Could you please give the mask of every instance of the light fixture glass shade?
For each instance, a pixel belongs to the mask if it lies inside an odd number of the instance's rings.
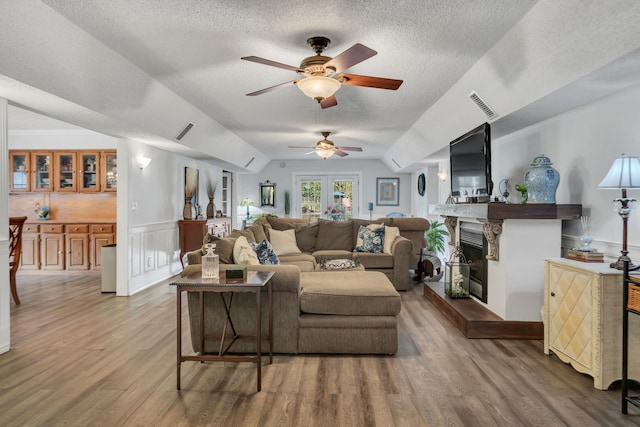
[[[341,87],[341,83],[335,79],[323,76],[310,76],[298,81],[297,85],[306,96],[321,101],[326,98],[331,96]]]
[[[317,155],[326,160],[326,159],[330,157],[334,154],[335,150],[333,149],[316,149],[315,151]]]
[[[616,158],[607,174],[598,186],[598,188],[605,189],[640,189],[640,160],[638,157],[621,155],[620,157]]]

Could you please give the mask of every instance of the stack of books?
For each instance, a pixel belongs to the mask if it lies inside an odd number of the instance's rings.
[[[599,252],[595,250],[589,250],[587,251],[575,248],[571,248],[567,253],[566,258],[579,261],[586,262],[604,262],[604,254]]]

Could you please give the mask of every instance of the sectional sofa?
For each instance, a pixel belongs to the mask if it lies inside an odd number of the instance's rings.
[[[341,222],[325,221],[310,226],[298,220],[270,218],[262,218],[245,230],[235,231],[223,239],[206,236],[205,241],[214,240],[221,263],[220,268],[224,270],[234,265],[233,250],[240,237],[260,241],[278,233],[295,234],[297,247],[301,252],[279,254],[279,265],[247,265],[248,270],[272,270],[276,272],[271,280],[273,296],[274,353],[337,353],[360,354],[395,354],[398,348],[397,317],[401,309],[401,300],[396,288],[406,289],[410,286],[409,263],[413,249],[413,243],[404,237],[393,235],[393,241],[388,243],[390,254],[354,252],[357,236],[353,231],[353,226],[368,225],[377,221],[350,220]],[[240,293],[234,295],[231,315],[235,329],[241,335],[252,335],[255,325],[255,298],[250,294]],[[225,321],[225,310],[218,294],[205,293],[205,336],[221,332]],[[200,293],[189,293],[188,298],[193,351],[200,352],[198,312]],[[352,259],[355,253],[359,266],[345,270],[328,270],[321,268],[324,262],[334,259]],[[201,250],[187,253],[188,264],[182,274],[189,275],[200,268]],[[238,340],[233,347],[233,352],[255,352],[253,340]],[[208,339],[205,344],[205,352],[215,352],[219,347],[219,339]],[[263,336],[267,336],[267,309],[262,312]]]

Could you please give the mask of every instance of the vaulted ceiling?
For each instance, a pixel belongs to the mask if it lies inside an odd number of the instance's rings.
[[[467,97],[473,89],[498,113],[496,132],[513,130],[624,87],[639,83],[627,73],[630,64],[637,65],[639,42],[624,35],[637,26],[640,8],[630,0],[597,2],[538,0],[503,1],[499,0],[408,0],[394,3],[387,0],[306,2],[283,0],[260,2],[233,0],[218,1],[198,0],[84,0],[26,0],[6,7],[0,27],[10,27],[0,52],[10,65],[0,65],[0,94],[15,103],[57,118],[116,136],[129,137],[192,155],[216,158],[242,170],[245,157],[262,157],[252,167],[262,167],[270,159],[304,158],[305,150],[287,149],[288,145],[316,145],[322,131],[330,131],[335,145],[362,146],[363,153],[350,152],[349,159],[383,159],[393,170],[411,170],[456,137],[488,119]],[[359,42],[379,53],[347,70],[351,73],[404,80],[397,91],[343,85],[336,94],[338,106],[324,109],[293,85],[250,98],[245,94],[298,78],[292,71],[241,60],[245,56],[253,55],[297,67],[303,58],[314,54],[305,41],[318,34],[332,40],[324,54],[333,57]],[[35,102],[9,89],[14,81],[55,96],[60,103],[72,103],[58,108]],[[196,123],[192,132],[179,143],[173,139],[188,122]],[[43,58],[41,63],[20,64],[16,43],[27,58]],[[56,79],[38,74],[38,66],[57,75]],[[597,57],[587,50],[596,43],[595,49],[608,50]],[[230,146],[247,153],[244,157],[228,152]],[[591,24],[590,40],[584,40],[585,26]],[[97,77],[92,81],[85,78],[90,73]],[[25,9],[33,16],[24,18]]]

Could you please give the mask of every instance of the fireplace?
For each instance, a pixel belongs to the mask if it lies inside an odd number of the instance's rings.
[[[487,264],[488,244],[483,232],[482,225],[477,223],[467,222],[460,222],[460,237],[459,242],[460,248],[466,260],[470,265],[470,270],[469,293],[481,301],[487,304]]]

